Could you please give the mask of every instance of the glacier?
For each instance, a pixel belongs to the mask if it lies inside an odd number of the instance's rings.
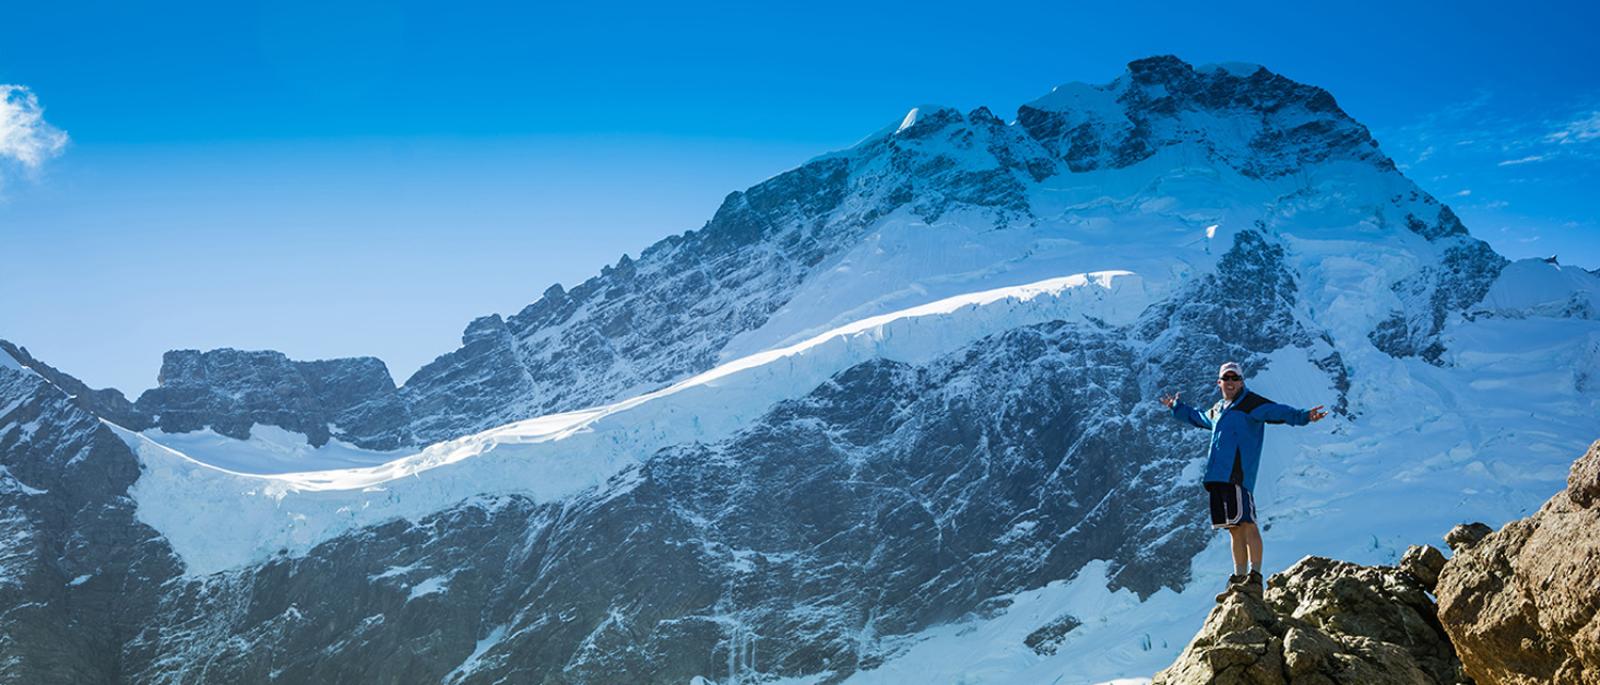
[[[717,440],[775,402],[806,391],[845,368],[872,358],[921,362],[991,333],[1038,322],[1083,317],[1128,322],[1150,301],[1140,278],[1128,272],[1100,272],[957,296],[852,323],[803,342],[736,360],[667,388],[608,406],[529,419],[442,444],[373,466],[276,474],[281,460],[260,442],[200,440],[206,462],[172,446],[185,444],[155,430],[138,433],[107,422],[139,456],[145,472],[132,490],[140,520],[162,532],[185,562],[189,575],[204,575],[252,564],[282,553],[298,554],[342,532],[400,516],[416,518],[473,497],[519,492],[544,502],[600,485],[623,468],[671,444]],[[230,444],[239,451],[220,455]]]

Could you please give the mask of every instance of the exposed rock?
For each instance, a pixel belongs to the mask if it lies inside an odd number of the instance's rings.
[[[143,393],[136,403],[138,410],[154,415],[157,425],[166,432],[187,432],[209,427],[221,435],[248,440],[253,424],[273,425],[306,435],[310,445],[321,446],[333,437],[367,449],[390,449],[407,444],[407,413],[384,363],[372,357],[294,362],[279,352],[220,349],[211,351],[179,350],[165,353],[157,387]]]
[[[1441,627],[1434,617],[1434,607],[1416,578],[1393,567],[1369,567],[1318,557],[1308,557],[1270,579],[1263,599],[1246,592],[1231,591],[1210,614],[1201,630],[1172,666],[1155,676],[1154,684],[1239,684],[1262,685],[1312,683],[1363,685],[1395,683],[1426,685],[1462,682],[1459,664]]]
[[[1585,456],[1575,462],[1569,474],[1568,481],[1567,495],[1572,504],[1584,508],[1593,508],[1600,499],[1600,456],[1596,456],[1600,448],[1600,441],[1596,441],[1589,449]]]
[[[19,346],[0,338],[0,353],[8,354],[17,361],[66,393],[76,405],[98,416],[134,430],[142,430],[151,426],[152,422],[150,415],[140,410],[118,390],[113,388],[92,389],[80,380],[33,357],[26,348]]]
[[[834,157],[815,160],[728,197],[702,229],[671,236],[570,289],[552,286],[539,299],[510,317],[486,316],[474,321],[463,334],[462,347],[429,362],[408,379],[400,391],[415,422],[411,436],[418,445],[456,437],[532,416],[603,404],[629,394],[650,390],[714,366],[720,349],[737,334],[760,326],[783,305],[814,266],[852,243],[884,211],[874,202],[844,208],[851,168],[849,159]]]
[[[1595,496],[1600,489],[1600,444],[1599,440],[1572,466],[1567,489],[1551,498],[1534,516],[1509,523],[1472,546],[1462,547],[1445,566],[1438,582],[1439,616],[1457,648],[1467,673],[1480,682],[1518,684],[1562,684],[1600,683],[1600,506]]]
[[[1437,584],[1438,576],[1446,561],[1442,553],[1436,548],[1430,545],[1411,546],[1399,561],[1400,570],[1410,573],[1420,581],[1426,590],[1433,592]]]
[[[1060,644],[1071,631],[1082,625],[1081,620],[1069,614],[1059,617],[1029,634],[1024,640],[1024,644],[1038,654],[1045,656],[1054,655]]]
[[[1391,170],[1394,163],[1381,153],[1366,128],[1344,113],[1324,89],[1301,84],[1262,68],[1243,75],[1225,69],[1199,70],[1175,56],[1165,55],[1130,62],[1124,75],[1106,85],[1068,84],[1018,110],[1017,122],[1071,173],[1131,166],[1173,146],[1188,145],[1249,177],[1274,178],[1327,159],[1360,161]],[[1243,111],[1251,114],[1237,119],[1240,129],[1233,133],[1197,131],[1191,117],[1232,118]],[[1219,138],[1242,134],[1250,137],[1246,146],[1230,145]]]
[[[1457,553],[1476,544],[1494,530],[1480,521],[1466,524],[1460,524],[1451,529],[1446,535],[1444,539],[1451,548],[1453,553]]]
[[[142,628],[154,605],[158,587],[178,572],[178,562],[158,533],[136,519],[135,504],[126,492],[141,472],[137,459],[110,429],[37,367],[31,372],[0,364],[0,534],[0,682],[37,684],[122,682],[120,651],[125,637]]]
[[[1425,225],[1411,213],[1406,213],[1406,226],[1432,240],[1439,240],[1448,245],[1436,266],[1428,266],[1392,284],[1391,289],[1402,305],[1369,333],[1369,340],[1382,351],[1394,357],[1419,357],[1432,364],[1443,365],[1446,349],[1439,335],[1450,316],[1470,308],[1483,299],[1501,272],[1510,262],[1497,253],[1486,243],[1466,235],[1464,229],[1424,230]],[[1459,223],[1448,208],[1438,204],[1430,197],[1420,196],[1415,198],[1395,198],[1392,202],[1435,208],[1441,222]]]

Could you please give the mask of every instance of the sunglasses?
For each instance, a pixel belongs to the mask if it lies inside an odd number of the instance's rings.
[[[1221,381],[1242,381],[1242,377],[1234,374],[1228,374],[1220,377],[1218,380]]]

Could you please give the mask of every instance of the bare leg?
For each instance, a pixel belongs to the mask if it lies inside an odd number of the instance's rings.
[[[1230,535],[1232,544],[1232,557],[1235,570],[1245,568],[1247,563],[1249,538],[1246,527],[1253,531],[1254,526],[1250,524],[1241,524],[1227,529]]]
[[[1247,548],[1248,559],[1251,567],[1258,570],[1262,569],[1263,551],[1263,544],[1259,529],[1255,523],[1244,523],[1233,529],[1239,532],[1244,539],[1244,543]],[[1234,546],[1235,550],[1234,555],[1236,563],[1240,557],[1238,536],[1236,536]]]

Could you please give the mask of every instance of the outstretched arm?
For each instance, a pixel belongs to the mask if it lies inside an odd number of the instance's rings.
[[[1212,422],[1202,413],[1179,400],[1179,394],[1175,393],[1170,395],[1164,395],[1160,399],[1163,405],[1170,408],[1175,419],[1185,422],[1195,427],[1210,430],[1214,427]]]
[[[1283,424],[1302,426],[1312,422],[1319,421],[1327,416],[1327,412],[1323,410],[1323,406],[1319,405],[1308,410],[1302,410],[1286,405],[1274,403],[1266,403],[1255,408],[1249,414],[1252,419],[1268,423]]]

